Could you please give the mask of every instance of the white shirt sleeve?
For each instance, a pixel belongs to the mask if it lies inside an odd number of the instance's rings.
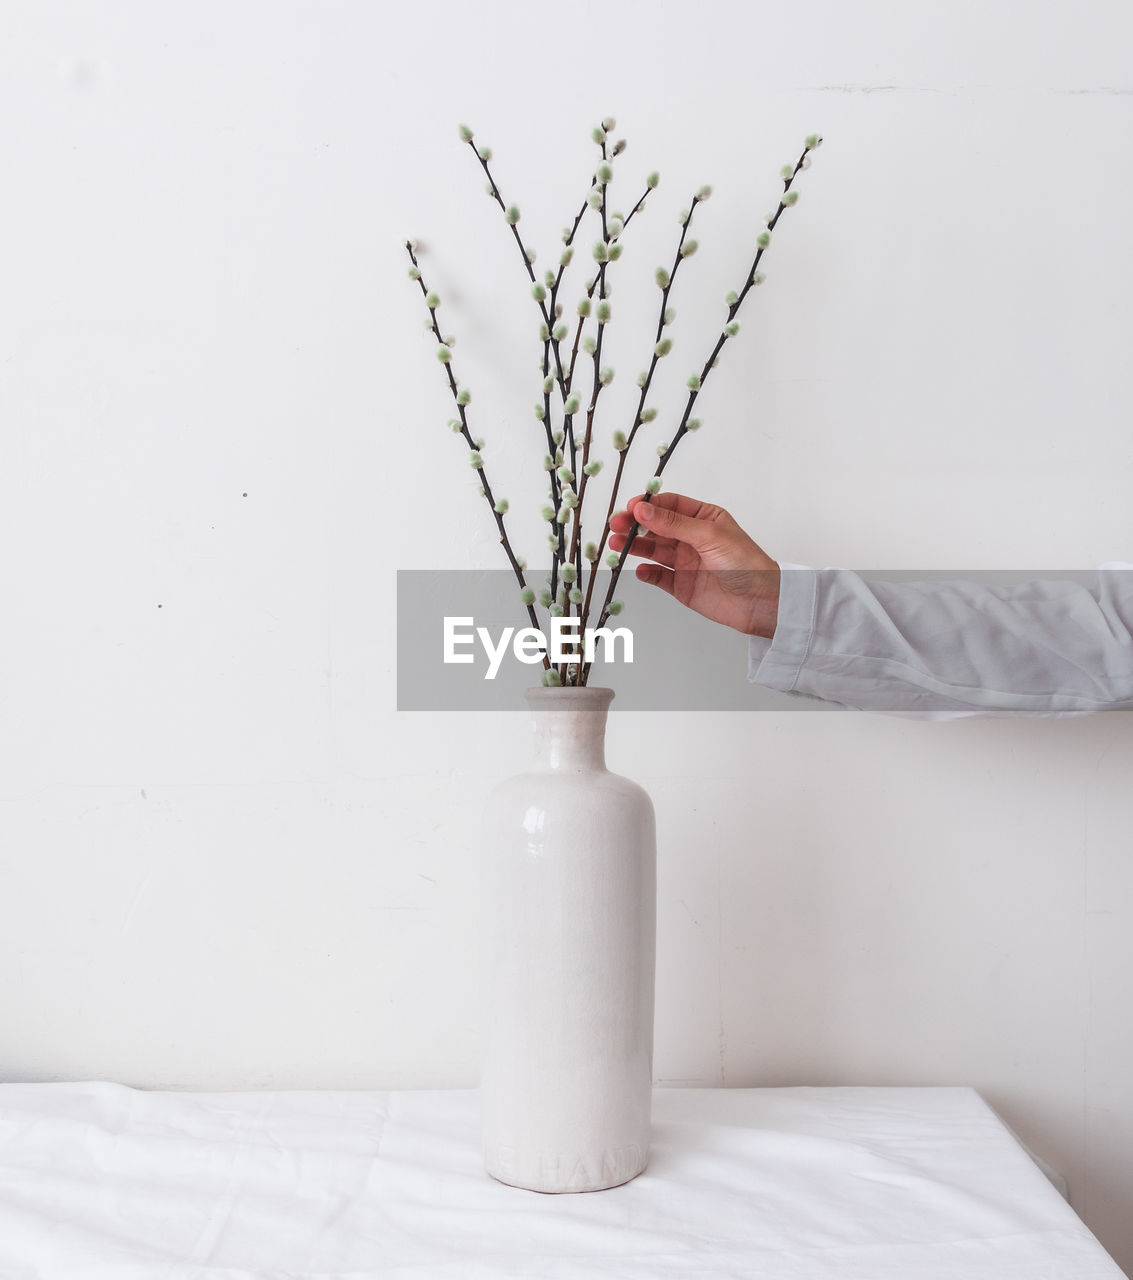
[[[1072,716],[1133,705],[1133,564],[1113,562],[1101,566],[1089,581],[1034,580],[1012,586],[983,585],[973,581],[869,582],[850,570],[810,568],[782,563],[778,621],[772,640],[750,637],[748,679],[768,687],[857,709],[915,718],[946,719],[961,716]]]

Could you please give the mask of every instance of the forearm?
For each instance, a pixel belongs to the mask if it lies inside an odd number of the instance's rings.
[[[896,583],[868,581],[848,570],[815,570],[783,564],[778,621],[772,641],[750,640],[749,679],[767,686],[864,710],[934,718],[958,715],[1077,715],[1133,704],[1133,566],[1103,568],[1082,581],[1036,580],[1008,587],[961,580]]]

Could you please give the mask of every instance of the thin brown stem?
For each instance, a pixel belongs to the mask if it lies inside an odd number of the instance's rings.
[[[481,461],[476,469],[484,495],[495,519],[499,533],[499,538],[518,581],[521,591],[527,587],[523,569],[515,555],[508,537],[503,514],[496,509],[496,502]],[[461,426],[460,431],[471,451],[479,453],[468,424],[466,406],[460,401],[458,385],[453,372],[451,358],[444,365],[452,395],[456,404]],[[436,317],[436,308],[428,305],[429,294],[411,241],[406,241],[406,248],[430,314],[431,328],[439,344],[446,347]],[[526,607],[532,627],[539,628],[539,621],[533,605],[529,603]],[[545,653],[543,663],[545,669],[549,669],[551,664]]]

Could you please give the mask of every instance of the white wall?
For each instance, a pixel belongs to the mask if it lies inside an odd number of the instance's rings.
[[[546,261],[591,172],[590,126],[611,111],[630,142],[621,170],[664,175],[654,203],[628,233],[615,351],[625,393],[638,366],[630,298],[671,250],[677,210],[700,182],[716,184],[678,300],[677,354],[698,352],[807,131],[826,137],[767,258],[768,280],[702,401],[707,426],[672,463],[671,486],[727,505],[774,556],[862,568],[1078,568],[1132,555],[1133,159],[1132,13],[1124,3],[604,4],[369,4],[8,2],[0,81],[5,234],[0,239],[0,538],[0,1079],[109,1078],[149,1088],[458,1087],[476,1083],[476,826],[483,789],[525,763],[525,716],[399,715],[394,708],[394,571],[503,564],[464,461],[401,245],[420,236],[488,436],[512,452],[511,500],[524,506],[514,436],[529,422],[531,319],[513,247],[454,128],[464,119],[497,151],[496,170]],[[864,715],[613,715],[608,757],[654,793],[661,828],[657,1079],[674,1084],[970,1083],[1069,1181],[1073,1203],[1123,1265],[1133,1267],[1133,1045],[1128,996],[1133,954],[1133,717],[923,724]]]

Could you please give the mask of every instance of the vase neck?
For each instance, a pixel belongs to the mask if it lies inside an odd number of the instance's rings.
[[[532,712],[534,767],[537,771],[600,772],[605,770],[604,743],[607,712],[614,693],[609,688],[543,688],[527,690],[525,694]]]

